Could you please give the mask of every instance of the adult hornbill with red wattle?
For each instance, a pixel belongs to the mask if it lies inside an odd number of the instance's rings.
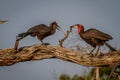
[[[84,26],[81,24],[76,24],[70,27],[77,28],[78,29],[78,33],[83,40],[87,43],[91,45],[93,48],[93,49],[90,53],[90,55],[94,55],[91,53],[95,50],[96,46],[98,46],[98,50],[101,48],[99,47],[105,44],[111,51],[116,51],[116,49],[115,49],[110,45],[107,43],[105,42],[110,40],[113,39],[111,36],[103,32],[93,28],[89,29],[85,31],[84,30]],[[97,53],[96,55],[98,55]]]
[[[18,34],[17,38],[17,42],[18,41],[29,35],[31,35],[33,37],[37,36],[37,37],[41,42],[43,45],[44,43],[42,40],[47,37],[54,34],[56,32],[56,28],[57,30],[61,29],[60,25],[59,27],[56,21],[53,22],[49,25],[51,26],[48,26],[44,24],[40,24],[32,27],[26,32]]]

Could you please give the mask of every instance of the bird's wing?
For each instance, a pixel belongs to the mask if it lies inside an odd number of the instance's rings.
[[[38,35],[41,36],[48,35],[50,32],[50,28],[44,24],[40,24],[40,25],[35,26],[29,29],[27,32],[31,34],[33,37]]]
[[[86,29],[84,36],[87,38],[94,38],[102,40],[108,40],[113,38],[109,35],[103,32],[96,29],[88,29],[87,31]]]
[[[33,32],[45,33],[50,31],[49,27],[45,26],[47,25],[41,24],[36,26],[35,26],[31,28],[26,32],[28,32],[35,33]]]

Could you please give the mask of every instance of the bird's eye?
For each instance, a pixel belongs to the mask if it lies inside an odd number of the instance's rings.
[[[77,24],[76,26],[75,24],[74,28],[78,28]]]

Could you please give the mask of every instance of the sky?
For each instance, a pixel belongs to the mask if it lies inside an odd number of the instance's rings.
[[[115,46],[118,50],[120,47],[120,41],[119,43],[120,37],[120,31],[119,33],[120,27],[120,0],[33,0],[0,0],[0,19],[4,20],[8,20],[8,22],[0,25],[0,49],[3,48],[10,48],[14,47],[15,40],[17,35],[20,33],[25,32],[30,28],[33,26],[40,24],[44,24],[49,25],[51,22],[56,21],[60,27],[61,26],[64,30],[64,31],[68,30],[70,25],[73,25],[79,23],[84,25],[85,29],[86,30],[90,28],[95,28],[100,30],[109,34],[114,38],[107,43],[110,43],[114,48]],[[76,74],[82,75],[84,73],[85,69],[89,70],[90,69],[73,63],[61,60],[55,59],[44,59],[46,60],[31,61],[19,63],[16,64],[11,66],[0,67],[0,80],[27,80],[25,79],[32,80],[57,80],[60,74],[64,73],[68,74],[72,76]],[[75,45],[79,43],[82,47],[88,45],[83,41],[79,41],[76,43],[72,41],[71,40],[75,38],[80,38],[75,34],[77,34],[77,30],[73,30],[73,33],[71,34],[69,39],[68,39],[64,42],[64,46],[68,47],[72,45],[74,46]],[[48,42],[52,45],[56,45],[56,47],[58,43],[58,39],[62,38],[63,36],[63,32],[58,31],[53,35],[44,39],[44,42]],[[34,38],[29,36],[20,41],[20,43],[19,47],[24,46],[26,46],[36,44],[40,44],[40,41],[36,38]]]

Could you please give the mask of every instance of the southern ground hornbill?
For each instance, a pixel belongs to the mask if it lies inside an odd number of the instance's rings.
[[[40,24],[30,28],[27,32],[22,33],[18,34],[17,38],[17,42],[18,41],[29,35],[31,35],[33,37],[37,36],[37,38],[42,42],[40,43],[45,44],[42,40],[47,37],[54,34],[56,32],[56,28],[58,31],[60,27],[61,30],[61,27],[57,25],[57,21],[56,23],[55,21],[51,23],[49,27],[48,26],[44,24]]]
[[[105,42],[108,41],[111,39],[113,39],[111,36],[103,32],[96,29],[94,29],[92,28],[85,31],[84,30],[84,26],[80,24],[76,24],[70,27],[77,28],[78,29],[78,33],[83,40],[87,43],[90,44],[93,48],[93,50],[88,54],[93,55],[92,53],[95,49],[97,45],[98,46],[98,50],[101,48],[99,47],[105,44],[108,48],[110,48],[111,51],[116,51],[112,46]],[[95,55],[100,55],[98,53]]]

